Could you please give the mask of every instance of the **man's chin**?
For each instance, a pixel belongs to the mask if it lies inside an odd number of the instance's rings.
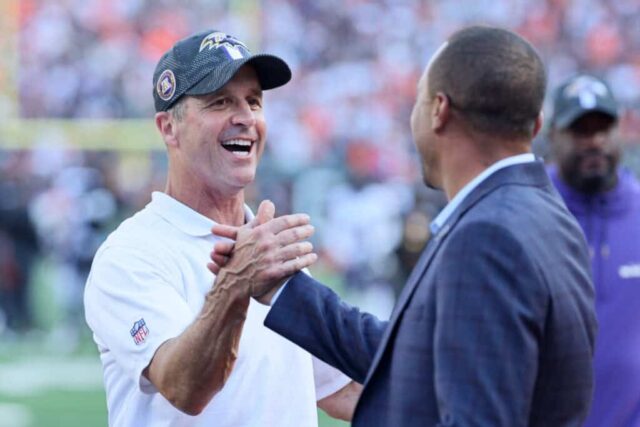
[[[442,190],[441,186],[437,185],[434,181],[425,175],[423,177],[423,181],[426,186],[430,189],[437,190]]]
[[[435,190],[440,190],[442,189],[438,187],[428,181],[424,180],[425,185],[430,189]]]
[[[586,175],[580,178],[577,183],[576,182],[579,191],[590,194],[600,193],[609,190],[615,183],[615,177],[605,174],[589,174],[591,175]]]

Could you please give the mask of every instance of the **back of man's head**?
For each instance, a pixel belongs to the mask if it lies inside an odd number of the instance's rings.
[[[473,130],[499,138],[510,139],[531,139],[534,135],[538,116],[542,108],[546,85],[546,73],[541,58],[533,47],[525,39],[510,31],[498,28],[482,26],[472,26],[456,32],[450,37],[446,46],[431,65],[428,76],[430,97],[434,97],[437,92],[442,92],[448,96],[452,109],[460,114]]]

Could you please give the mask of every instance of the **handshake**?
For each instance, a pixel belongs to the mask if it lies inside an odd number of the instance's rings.
[[[251,297],[268,306],[274,294],[291,275],[313,264],[317,259],[311,243],[306,240],[315,232],[307,214],[293,214],[274,218],[275,210],[274,204],[268,200],[261,203],[254,219],[243,226],[237,227],[225,225],[216,225],[211,229],[214,235],[232,240],[216,243],[211,254],[211,261],[207,266],[216,276],[216,286],[224,282],[224,288],[239,290],[247,297]]]

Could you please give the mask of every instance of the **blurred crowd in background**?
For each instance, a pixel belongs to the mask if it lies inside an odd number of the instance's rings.
[[[246,42],[252,50],[279,54],[293,67],[292,83],[266,95],[266,112],[269,128],[268,145],[248,201],[254,208],[264,197],[275,201],[278,213],[309,212],[317,231],[312,241],[321,258],[312,271],[375,313],[387,317],[395,298],[429,235],[428,224],[446,202],[442,194],[424,187],[408,121],[415,97],[416,84],[428,58],[449,34],[464,24],[483,23],[504,26],[524,35],[539,49],[548,67],[550,88],[577,71],[588,71],[606,79],[625,108],[620,136],[627,150],[626,163],[640,171],[640,25],[640,3],[636,0],[481,0],[460,2],[404,0],[246,0],[242,1],[96,0],[20,0],[18,110],[21,119],[153,119],[151,75],[158,59],[175,41],[195,31],[212,28],[228,32]],[[40,142],[37,149],[2,150],[4,136],[0,135],[0,331],[8,334],[53,327],[74,339],[83,333],[82,290],[94,251],[116,224],[149,202],[151,191],[163,189],[166,161],[159,135],[157,151],[86,151],[57,140],[55,150]],[[54,320],[38,318],[34,294],[46,288],[60,313]],[[539,154],[546,155],[543,136],[535,142]]]

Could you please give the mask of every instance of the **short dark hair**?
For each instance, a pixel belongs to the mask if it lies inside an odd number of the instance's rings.
[[[458,111],[474,130],[499,137],[512,138],[532,138],[536,120],[542,108],[546,86],[546,73],[541,58],[531,44],[513,32],[503,29],[485,26],[471,26],[455,33],[448,39],[448,43],[431,65],[428,77],[429,81],[429,94],[432,99],[439,92],[443,92],[448,97],[454,111]]]

